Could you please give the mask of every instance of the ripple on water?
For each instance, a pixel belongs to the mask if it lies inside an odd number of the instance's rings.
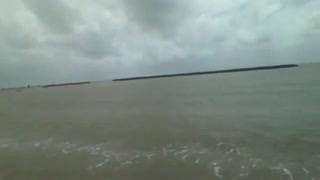
[[[58,142],[52,140],[33,142],[21,144],[7,141],[0,144],[0,155],[3,156],[4,152],[15,151],[22,156],[16,156],[21,158],[24,154],[36,153],[40,151],[45,154],[54,154],[59,157],[75,157],[74,161],[76,161],[76,157],[86,157],[87,163],[82,164],[91,171],[95,171],[99,169],[106,169],[120,171],[126,169],[136,170],[157,165],[155,168],[167,168],[172,167],[171,170],[179,168],[190,168],[188,173],[196,169],[206,169],[206,173],[211,171],[211,176],[221,179],[240,178],[253,178],[259,175],[259,173],[271,178],[277,177],[285,179],[292,180],[296,177],[300,177],[311,180],[315,179],[313,172],[315,170],[305,167],[300,167],[298,171],[298,164],[291,163],[287,165],[283,163],[279,165],[267,159],[263,159],[253,155],[248,149],[236,146],[230,143],[222,142],[218,143],[212,148],[205,148],[197,144],[180,145],[170,144],[151,151],[130,150],[113,147],[112,143],[90,144],[79,144],[71,142]]]

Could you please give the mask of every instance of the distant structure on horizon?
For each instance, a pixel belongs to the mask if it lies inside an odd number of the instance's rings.
[[[140,80],[145,79],[164,78],[168,77],[189,76],[198,75],[213,74],[224,73],[241,72],[250,71],[267,70],[278,69],[289,68],[298,67],[298,65],[296,64],[286,64],[282,65],[264,66],[245,68],[240,68],[223,70],[213,71],[193,72],[187,73],[167,74],[162,75],[146,76],[131,77],[125,78],[115,79],[112,81],[121,81]],[[18,92],[24,91],[22,90],[26,88],[37,87],[41,87],[46,88],[63,86],[80,85],[86,84],[90,84],[92,82],[74,82],[72,83],[51,84],[50,84],[39,86],[31,86],[29,85],[22,87],[5,88],[1,88],[0,91],[11,90],[15,90]]]
[[[241,68],[224,70],[212,71],[196,72],[186,73],[170,74],[164,75],[146,76],[133,77],[116,79],[112,80],[114,81],[122,81],[139,80],[144,79],[163,78],[168,77],[187,76],[199,75],[212,74],[225,73],[240,72],[249,71],[268,70],[276,69],[289,68],[298,67],[298,65],[296,64],[286,64],[284,65],[265,66],[254,67],[248,68]]]

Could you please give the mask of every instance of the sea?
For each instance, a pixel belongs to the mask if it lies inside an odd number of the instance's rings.
[[[320,180],[320,64],[304,64],[294,68],[258,71],[179,77],[117,82],[107,81],[94,82],[90,84],[44,88],[34,87],[17,90],[0,91],[0,180]]]

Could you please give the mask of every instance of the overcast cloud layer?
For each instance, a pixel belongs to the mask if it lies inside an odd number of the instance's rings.
[[[20,86],[64,82],[95,80],[102,80],[135,75],[143,75],[220,69],[237,67],[291,63],[320,62],[320,0],[314,0],[144,0],[0,0],[0,87]]]

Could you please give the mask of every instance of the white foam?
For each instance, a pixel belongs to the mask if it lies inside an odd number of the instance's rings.
[[[222,178],[221,174],[220,176],[221,168],[222,167],[215,166],[214,168],[214,172],[217,177]]]
[[[167,151],[165,147],[163,147],[163,155],[166,156],[167,156]]]
[[[146,153],[142,153],[141,156],[146,158],[149,159],[156,155],[156,153],[148,152]]]
[[[96,165],[96,167],[100,167],[107,163],[110,159],[108,158],[106,159],[104,159],[106,160]]]
[[[188,151],[189,150],[185,149],[174,153],[174,156],[177,156],[178,155],[187,153]]]
[[[85,145],[75,144],[72,142],[64,142],[58,143],[50,141],[31,141],[28,146],[33,147],[42,147],[47,146],[55,149],[58,153],[65,154],[81,152],[85,153],[87,155],[97,155],[93,158],[94,162],[90,166],[96,168],[107,166],[107,163],[116,163],[116,166],[122,166],[127,167],[131,164],[135,164],[139,162],[147,161],[154,157],[164,158],[164,156],[172,157],[177,156],[174,160],[190,162],[191,163],[198,164],[207,163],[209,169],[213,168],[216,177],[223,178],[222,174],[223,174],[224,165],[232,164],[234,161],[243,160],[244,165],[239,167],[238,176],[248,176],[250,172],[250,168],[254,168],[260,165],[262,159],[256,159],[254,155],[250,155],[244,148],[239,148],[227,143],[220,143],[215,146],[223,148],[215,151],[215,147],[211,148],[203,148],[198,145],[196,146],[178,146],[170,144],[151,151],[113,151],[112,144],[109,148],[106,143],[102,144],[93,144]],[[292,172],[283,165],[280,165],[271,169],[279,170],[279,173],[288,180],[293,180]],[[309,179],[314,180],[309,170],[302,166],[300,172],[305,174]],[[9,143],[11,144],[0,144],[0,148],[12,147],[15,144]],[[43,143],[47,142],[47,145]]]
[[[244,165],[241,166],[241,172],[240,172],[240,177],[248,176],[249,173],[244,170],[247,168]],[[244,171],[245,171],[245,172]]]
[[[238,149],[236,149],[236,152],[239,157],[241,155],[241,151]]]
[[[224,162],[220,160],[218,161],[213,161],[211,164],[214,166],[216,166],[222,162]]]
[[[131,164],[133,164],[133,162],[129,161],[125,161],[127,162],[121,163],[121,166]]]
[[[223,155],[226,156],[230,154],[236,150],[232,149],[230,150]]]
[[[282,172],[290,178],[290,180],[294,180],[293,179],[292,173],[289,169],[285,168],[273,167],[275,168],[271,168],[275,170],[279,170],[284,171]]]
[[[259,159],[251,158],[249,160],[252,164],[252,168],[253,168],[257,167],[258,163],[259,163],[263,160]]]
[[[182,160],[184,160],[190,155],[184,155],[182,158]]]
[[[153,154],[149,154],[151,155],[146,155],[147,159],[149,159],[153,157],[155,155]]]
[[[99,155],[100,153],[100,151],[93,147],[92,147],[88,149],[88,153],[91,155]]]
[[[106,157],[110,157],[110,156],[107,151],[103,151],[102,154],[102,155]]]
[[[240,175],[240,177],[244,177],[248,176],[248,173],[246,172],[241,172]]]
[[[73,148],[76,148],[76,144],[71,144],[68,142],[64,144],[66,144],[66,146],[62,148],[62,152],[65,154],[69,154],[70,153],[73,151]]]
[[[180,146],[184,149],[187,149],[189,147],[185,146]]]
[[[225,145],[233,147],[233,144],[221,142],[220,142],[215,146],[217,147],[221,147],[219,146]]]
[[[92,146],[88,145],[86,146],[84,146],[77,149],[79,152],[83,150],[87,150]]]
[[[289,169],[283,168],[283,172],[287,175],[289,176],[290,180],[294,180],[293,179],[292,173]]]
[[[182,154],[187,153],[189,151],[186,149],[179,152]]]
[[[302,167],[303,170],[308,176],[310,173],[306,168]]]

